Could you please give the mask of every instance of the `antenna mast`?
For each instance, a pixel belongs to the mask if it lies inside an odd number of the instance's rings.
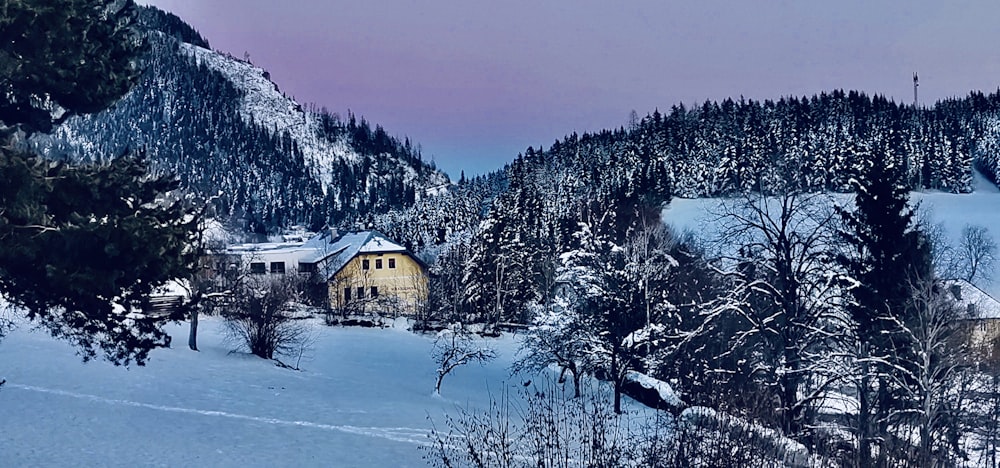
[[[914,108],[917,108],[918,104],[918,87],[919,85],[918,80],[918,76],[916,72],[914,72],[913,77],[913,93],[914,99],[913,104]]]

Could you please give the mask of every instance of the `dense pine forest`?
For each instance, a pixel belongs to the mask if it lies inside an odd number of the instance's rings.
[[[446,233],[456,240],[428,251],[429,255],[445,254],[440,260],[458,262],[441,270],[463,277],[464,306],[471,311],[494,310],[504,320],[526,320],[526,304],[546,294],[546,261],[571,247],[576,226],[595,205],[620,207],[616,216],[634,219],[655,216],[655,208],[675,197],[724,197],[749,192],[771,194],[788,192],[853,191],[852,183],[877,159],[900,169],[902,183],[910,188],[962,192],[970,191],[973,167],[994,178],[998,168],[997,152],[1000,94],[973,93],[968,98],[943,101],[930,108],[917,108],[861,93],[838,91],[802,98],[786,98],[776,101],[726,100],[689,108],[678,104],[665,115],[657,111],[620,129],[566,137],[547,148],[529,148],[501,171],[454,187],[449,194],[418,208],[376,217],[376,225],[420,251],[428,245],[445,244]],[[498,263],[511,266],[512,271],[482,270]],[[504,304],[486,307],[483,301],[503,297]]]

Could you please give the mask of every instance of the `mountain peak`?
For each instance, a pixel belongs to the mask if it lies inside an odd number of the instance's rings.
[[[364,119],[356,120],[352,114],[346,123],[334,114],[308,109],[282,93],[264,69],[227,54],[211,50],[198,33],[174,17],[145,10],[146,25],[155,24],[147,36],[150,46],[143,75],[130,92],[109,109],[97,114],[73,117],[51,135],[34,137],[32,144],[46,156],[98,163],[128,152],[140,152],[151,161],[154,170],[176,174],[186,189],[210,198],[221,192],[215,207],[219,215],[254,231],[274,230],[290,224],[316,225],[350,223],[356,218],[410,205],[422,196],[450,183],[447,176],[427,165],[408,139],[404,143],[388,135],[379,125],[373,130]]]

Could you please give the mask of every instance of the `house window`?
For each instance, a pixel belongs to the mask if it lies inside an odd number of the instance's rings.
[[[396,267],[396,263],[395,258],[389,258],[388,261],[388,268],[393,269],[397,268]]]
[[[351,301],[351,288],[349,287],[345,287],[344,290],[344,302],[347,303]]]
[[[364,297],[364,287],[358,287],[356,288],[357,298],[359,299],[363,299]]]
[[[270,272],[273,274],[285,274],[285,262],[271,262],[270,267]]]
[[[250,270],[251,274],[266,274],[266,264],[262,262],[252,262],[250,265]]]
[[[368,259],[363,259],[362,262],[362,269],[365,270],[369,270],[370,268],[370,260]]]
[[[377,298],[378,296],[378,287],[376,286],[372,286],[370,289],[370,297],[373,298]]]
[[[380,258],[375,260],[375,268],[378,269],[382,269],[383,267],[383,260]]]
[[[298,270],[301,273],[315,273],[317,270],[315,263],[299,263]]]

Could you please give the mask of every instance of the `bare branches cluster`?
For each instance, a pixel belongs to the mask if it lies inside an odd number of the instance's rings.
[[[459,324],[457,326],[449,329],[442,330],[436,337],[432,351],[432,357],[437,366],[437,377],[434,392],[439,395],[444,377],[452,373],[456,368],[471,363],[477,363],[484,364],[496,358],[496,351],[480,340],[476,340],[472,334]]]
[[[278,355],[300,359],[312,340],[309,326],[305,324],[298,303],[301,296],[302,286],[300,279],[291,275],[272,277],[265,275],[245,275],[226,293],[214,299],[214,308],[225,319],[229,338],[238,347],[257,356],[267,359],[275,359]]]

